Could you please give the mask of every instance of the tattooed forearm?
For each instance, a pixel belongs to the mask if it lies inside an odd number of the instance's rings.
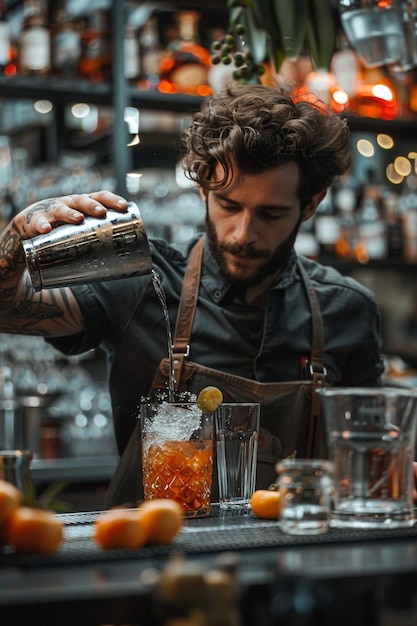
[[[23,334],[40,334],[44,336],[54,336],[70,334],[79,331],[82,326],[82,318],[78,307],[69,289],[44,290],[40,292],[34,292],[27,274],[19,284],[16,296],[5,319],[0,319],[0,329],[4,332],[10,332],[10,318],[12,318],[14,332],[19,332]]]
[[[24,258],[21,243],[21,239],[13,222],[5,231],[0,239],[0,279],[2,280],[19,279],[21,273],[24,267]]]
[[[34,291],[27,271],[21,242],[29,235],[27,230],[35,215],[40,211],[45,213],[54,209],[56,203],[54,199],[35,204],[36,208],[29,208],[24,215],[20,214],[19,224],[14,220],[8,225],[0,238],[0,332],[13,332],[25,334],[37,334],[47,336],[53,336],[77,333],[83,328],[81,312],[70,289],[43,290],[39,292]]]
[[[15,301],[19,288],[19,284],[25,268],[25,263],[19,234],[13,221],[5,230],[0,238],[0,316],[3,316],[9,312]]]

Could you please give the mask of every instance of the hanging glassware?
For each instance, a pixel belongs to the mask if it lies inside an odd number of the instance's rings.
[[[417,65],[417,11],[414,0],[339,0],[341,23],[347,38],[362,60],[367,67],[375,67],[387,65],[402,71]]]

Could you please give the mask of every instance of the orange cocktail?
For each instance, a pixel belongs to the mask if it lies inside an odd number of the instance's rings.
[[[186,516],[197,517],[208,515],[210,511],[210,500],[212,481],[213,451],[213,419],[211,415],[204,414],[193,404],[177,404],[163,403],[159,405],[143,405],[141,413],[143,422],[142,427],[142,446],[144,499],[169,498],[176,500],[182,507]]]

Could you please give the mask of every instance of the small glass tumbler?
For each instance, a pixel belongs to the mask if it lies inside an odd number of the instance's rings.
[[[280,515],[281,529],[286,533],[295,535],[310,534],[320,534],[328,531],[331,514],[331,502],[333,487],[333,464],[326,460],[286,459],[277,464],[279,490],[281,497],[281,511]]]
[[[257,449],[260,418],[260,405],[256,403],[222,403],[215,413],[217,465],[218,475],[220,509],[225,510],[246,511],[250,510],[250,499],[255,489],[256,479]]]

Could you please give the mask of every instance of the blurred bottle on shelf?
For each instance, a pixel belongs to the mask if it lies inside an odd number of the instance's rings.
[[[398,200],[398,209],[402,224],[403,260],[410,263],[417,263],[417,176],[412,175],[407,177],[406,184]]]
[[[383,197],[383,210],[387,236],[388,258],[391,261],[401,261],[403,257],[402,232],[401,218],[398,205],[399,195],[396,191],[387,191]]]
[[[51,42],[46,9],[43,0],[24,0],[23,21],[19,39],[19,73],[26,75],[30,74],[39,75],[48,75],[51,70]]]
[[[344,91],[348,96],[351,101],[354,97],[357,84],[359,77],[359,61],[356,53],[349,44],[345,36],[341,32],[337,39],[337,47],[332,57],[331,66],[331,70],[335,76],[338,87]]]
[[[0,450],[11,450],[17,447],[19,433],[18,414],[18,404],[16,398],[12,374],[12,370],[5,360],[4,352],[2,349],[0,368]]]
[[[211,53],[200,44],[198,29],[201,14],[196,11],[181,11],[175,14],[179,29],[179,39],[177,45],[172,45],[167,55],[162,58],[160,69],[160,79],[158,87],[162,93],[182,93],[193,95],[207,96],[211,94],[212,90],[209,83],[209,71],[211,67]]]
[[[110,79],[112,70],[111,65],[111,46],[110,35],[109,14],[108,10],[102,9],[95,9],[87,15],[84,27],[81,34],[81,56],[79,66],[79,73],[81,77],[86,78],[92,81],[104,81]]]
[[[339,217],[340,228],[339,237],[336,246],[337,257],[342,259],[355,260],[360,260],[363,255],[363,245],[361,241],[358,220],[358,208],[360,204],[362,191],[357,181],[349,174],[340,177],[333,186],[332,191],[333,200]]]
[[[124,33],[124,38],[123,42],[124,46],[124,75],[127,80],[133,83],[139,78],[140,72],[140,48],[137,30],[134,26],[126,25]]]
[[[294,247],[297,253],[317,261],[320,259],[321,249],[315,229],[315,216],[301,223],[300,228],[295,241]],[[325,258],[321,260],[325,263]]]
[[[80,22],[71,18],[67,11],[66,0],[61,0],[54,8],[52,15],[51,34],[52,64],[52,71],[54,75],[62,77],[77,77],[78,71],[81,55],[81,33]]]
[[[340,236],[340,223],[337,209],[332,197],[331,191],[328,191],[325,197],[318,207],[315,217],[315,234],[319,247],[319,253],[320,259],[324,262],[328,262],[333,260],[337,257],[336,246]]]
[[[162,47],[160,43],[157,18],[153,16],[147,20],[140,30],[139,35],[140,74],[137,86],[143,90],[156,90],[158,86],[160,78],[160,67],[162,52]]]
[[[8,21],[6,3],[4,2],[0,2],[0,75],[3,75],[7,74],[7,68],[9,64],[10,60],[11,37],[10,30],[10,25]]]
[[[376,181],[376,172],[372,169],[368,169],[366,179],[362,201],[359,211],[359,231],[364,251],[365,258],[359,260],[363,262],[369,260],[385,260],[388,255],[388,245],[386,227],[383,217],[383,208],[381,192]]]

